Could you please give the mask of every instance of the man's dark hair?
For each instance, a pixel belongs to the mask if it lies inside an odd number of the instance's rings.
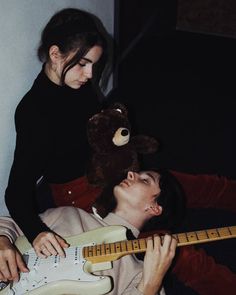
[[[147,231],[157,229],[161,229],[173,231],[177,227],[181,224],[185,216],[186,204],[185,195],[181,185],[172,173],[165,169],[157,168],[150,168],[146,169],[142,169],[142,171],[154,171],[160,174],[160,178],[159,182],[161,193],[157,196],[156,200],[159,205],[163,207],[162,215],[153,217],[145,226],[142,231]],[[113,187],[126,177],[124,176],[123,178],[116,181],[107,185],[103,190],[95,202],[94,206],[97,210],[97,212],[101,217],[105,217],[108,213],[114,210],[116,206],[116,202],[115,198],[113,194]]]
[[[174,175],[170,171],[166,169],[158,168],[151,168],[150,171],[154,171],[160,174],[159,184],[161,192],[156,199],[156,201],[163,209],[162,214],[158,216],[154,216],[149,222],[147,222],[143,230],[143,231],[147,230],[160,229],[165,229],[173,231],[183,222],[185,216],[186,208],[186,199],[185,194],[181,185]]]

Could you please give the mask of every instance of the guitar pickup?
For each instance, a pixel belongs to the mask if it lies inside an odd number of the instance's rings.
[[[53,266],[54,268],[58,266],[60,262],[60,256],[59,255],[55,255],[54,257],[53,255]]]

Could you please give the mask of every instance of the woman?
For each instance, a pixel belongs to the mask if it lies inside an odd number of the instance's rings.
[[[56,245],[59,237],[48,228],[41,220],[38,215],[39,209],[36,198],[36,184],[42,182],[47,183],[64,183],[80,178],[85,174],[86,162],[89,155],[86,134],[86,125],[89,117],[100,110],[100,104],[98,96],[93,86],[92,80],[94,71],[98,72],[99,66],[104,60],[106,53],[106,39],[98,25],[97,19],[93,15],[78,9],[68,8],[57,12],[49,21],[42,33],[40,45],[38,49],[38,57],[43,63],[42,69],[31,88],[22,99],[18,105],[15,114],[15,122],[17,137],[14,158],[5,195],[6,204],[10,214],[23,231],[25,235],[37,251],[42,240],[46,241],[48,232]],[[39,204],[45,201],[39,200]]]

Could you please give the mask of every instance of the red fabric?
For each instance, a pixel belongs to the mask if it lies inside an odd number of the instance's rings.
[[[225,294],[230,295],[235,295],[236,291],[236,274],[233,273],[225,266],[215,263],[214,259],[206,254],[206,252],[202,249],[197,249],[191,246],[180,247],[180,251],[173,271],[181,282],[195,290],[198,294],[203,295],[221,295]]]
[[[175,171],[171,171],[181,184],[186,194],[187,200],[187,208],[213,208],[224,209],[236,212],[236,180],[231,180],[221,176],[213,175],[193,175],[179,172]]]
[[[93,203],[95,202],[95,200],[101,191],[101,189],[90,185],[86,177],[82,177],[63,184],[50,184],[55,204],[59,207],[60,206],[73,206],[81,208],[89,212],[92,212],[91,208]]]
[[[236,275],[227,267],[216,263],[212,257],[208,255],[203,249],[197,249],[192,246],[182,247],[181,248],[176,260],[176,264],[173,270],[179,280],[194,290],[201,295],[223,295],[221,294],[234,295],[236,292]],[[194,175],[182,173],[175,171],[171,171],[181,184],[185,192],[187,200],[187,207],[192,208],[212,208],[225,209],[236,213],[236,181],[215,175]]]
[[[193,289],[200,295],[220,295],[224,294],[231,295],[235,295],[236,285],[236,275],[230,271],[227,267],[216,263],[212,257],[208,256],[203,249],[197,249],[192,246],[188,246],[180,248],[173,271],[180,281]],[[236,181],[214,175],[193,175],[182,173],[175,171],[171,171],[182,185],[187,197],[187,206],[190,208],[218,208],[230,210],[236,212]],[[52,192],[57,206],[77,206],[91,213],[91,207],[101,190],[89,185],[86,177],[82,177],[78,179],[64,184],[51,184]],[[147,236],[155,232],[147,232],[142,235]]]

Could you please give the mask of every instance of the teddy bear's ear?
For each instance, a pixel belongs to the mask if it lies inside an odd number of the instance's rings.
[[[153,153],[157,151],[159,147],[159,142],[154,138],[149,136],[143,135],[137,135],[131,138],[131,144],[135,149],[138,153],[146,154]]]
[[[128,110],[126,106],[120,102],[115,102],[111,104],[108,108],[110,109],[114,109],[118,111],[124,115],[127,116],[128,114]]]

